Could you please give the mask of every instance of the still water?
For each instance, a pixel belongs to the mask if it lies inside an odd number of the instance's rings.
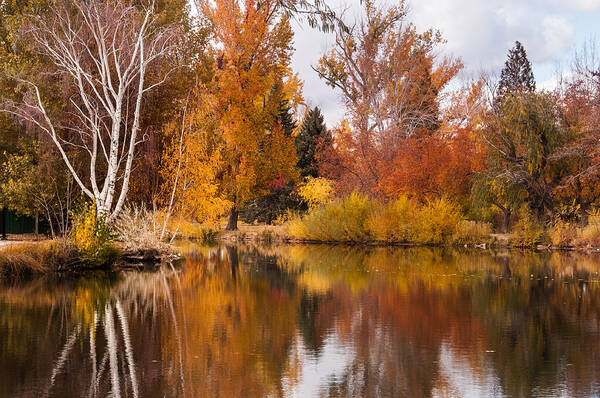
[[[368,249],[316,246],[251,247],[182,247],[186,261],[151,272],[101,273],[80,278],[46,278],[0,285],[0,397],[279,397],[350,396],[354,397],[503,396],[600,396],[600,255],[571,253],[495,252],[422,248]]]

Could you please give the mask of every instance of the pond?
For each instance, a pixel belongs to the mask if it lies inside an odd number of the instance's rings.
[[[77,278],[48,277],[27,281],[4,282],[0,287],[0,397],[278,397],[351,396],[355,397],[504,396],[600,396],[600,254],[438,249],[430,248],[355,248],[338,246],[206,247],[187,244],[181,248],[186,260],[155,272],[98,273]]]

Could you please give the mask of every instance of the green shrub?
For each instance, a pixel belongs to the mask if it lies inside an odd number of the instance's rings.
[[[511,242],[514,245],[520,247],[535,247],[536,245],[548,242],[548,239],[545,232],[543,224],[538,221],[529,208],[527,204],[525,204],[519,209],[518,220],[514,226],[512,231]]]
[[[442,198],[430,201],[418,211],[416,219],[416,237],[415,241],[419,243],[434,244],[439,244],[449,242],[454,234],[458,223],[462,217],[459,207],[451,201],[445,198]]]
[[[577,238],[577,231],[576,227],[569,222],[561,220],[557,220],[552,226],[549,230],[549,237],[551,242],[554,246],[561,247],[567,247],[572,246],[575,242]]]
[[[257,235],[257,240],[264,243],[271,243],[275,240],[276,236],[275,232],[273,230],[269,229],[265,229],[260,231]]]
[[[204,227],[200,229],[200,240],[204,243],[215,243],[219,235],[219,231],[215,229],[208,227]]]
[[[405,195],[395,200],[388,202],[387,204],[375,206],[373,211],[369,216],[367,220],[367,227],[371,236],[378,241],[395,242],[409,242],[413,240],[415,236],[415,218],[418,211],[418,205],[412,200]]]
[[[462,220],[457,223],[455,232],[453,238],[454,243],[459,244],[480,244],[489,242],[492,230],[491,223],[486,223],[474,221]]]

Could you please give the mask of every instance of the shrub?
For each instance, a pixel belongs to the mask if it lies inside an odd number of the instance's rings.
[[[276,236],[275,232],[273,230],[269,229],[265,229],[260,231],[257,235],[257,239],[262,242],[267,243],[271,243],[275,240]]]
[[[413,240],[415,236],[415,227],[414,223],[418,208],[416,203],[406,196],[403,196],[384,205],[374,206],[374,210],[369,216],[367,220],[367,227],[371,236],[378,241],[397,242],[409,242]]]
[[[312,209],[306,214],[300,217],[295,217],[288,222],[288,232],[291,237],[299,239],[322,241],[357,242],[369,240],[369,233],[366,226],[366,222],[372,208],[372,202],[365,196],[357,193],[353,193],[346,198],[334,201],[318,206]]]
[[[462,217],[461,211],[457,205],[451,201],[445,198],[442,198],[430,201],[417,212],[416,223],[416,232],[415,241],[419,243],[438,244],[449,242],[454,234],[458,223]]]
[[[551,242],[554,246],[561,247],[566,247],[571,246],[575,243],[577,236],[577,230],[574,225],[569,222],[561,220],[557,220],[549,230],[549,237]]]
[[[545,233],[543,224],[538,221],[532,213],[527,204],[525,204],[520,208],[518,220],[514,226],[512,232],[511,240],[513,245],[521,247],[534,247],[539,244],[547,242],[547,237]]]
[[[492,230],[491,223],[486,223],[474,221],[462,220],[457,223],[455,232],[453,238],[454,243],[461,244],[480,244],[489,241]]]
[[[161,240],[161,234],[164,217],[165,216],[157,212],[148,211],[145,207],[136,205],[125,207],[114,222],[113,227],[117,240],[121,242],[126,250],[135,251],[146,251],[153,250],[161,252],[169,250],[169,245],[165,242]]]
[[[212,243],[216,242],[219,232],[218,230],[208,227],[204,227],[200,229],[200,240],[204,243]]]
[[[104,216],[97,214],[95,203],[91,202],[88,203],[82,202],[75,210],[72,214],[72,230],[70,236],[70,243],[76,248],[82,262],[98,264],[108,263],[114,259],[117,253],[111,243],[111,232],[109,227],[105,221]]]
[[[595,210],[590,212],[588,218],[588,222],[585,227],[578,230],[577,244],[582,245],[588,245],[596,247],[600,247],[600,210]]]

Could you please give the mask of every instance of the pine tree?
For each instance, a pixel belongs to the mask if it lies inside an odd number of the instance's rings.
[[[286,137],[290,137],[297,126],[293,116],[293,111],[288,99],[282,99],[279,103],[279,112],[276,119],[280,122]]]
[[[283,90],[283,85],[279,82],[277,82],[272,85],[269,97],[269,103],[274,104],[273,108],[277,110],[272,115],[274,122],[279,123],[286,137],[291,137],[297,126],[294,116],[294,112],[289,99],[285,97],[285,94]]]
[[[304,119],[300,130],[295,140],[296,149],[298,160],[297,167],[300,171],[301,177],[318,177],[319,174],[316,154],[319,143],[329,139],[327,130],[323,116],[319,108],[315,107],[308,112]]]
[[[527,57],[526,51],[520,42],[516,41],[515,47],[509,51],[507,60],[501,74],[498,90],[498,95],[500,98],[504,97],[508,94],[515,94],[530,93],[535,91],[536,85],[530,62]]]

